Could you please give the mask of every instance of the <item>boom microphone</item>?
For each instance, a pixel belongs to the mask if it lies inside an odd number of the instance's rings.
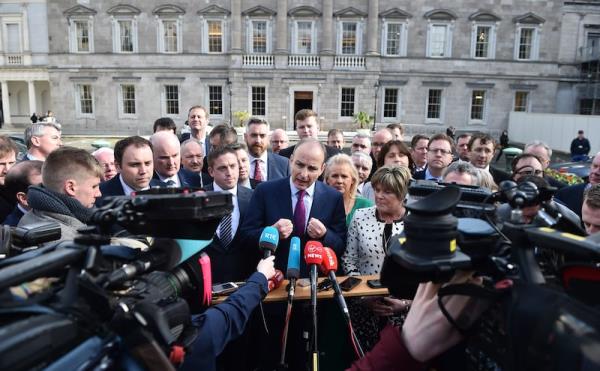
[[[273,254],[277,248],[279,241],[279,231],[275,227],[269,226],[264,228],[261,234],[259,241],[259,247],[264,253],[264,258],[267,258]]]
[[[308,241],[305,246],[304,253],[304,258],[310,269],[310,279],[311,305],[313,326],[312,341],[312,370],[318,370],[318,358],[317,335],[317,313],[316,309],[317,305],[317,267],[320,266],[323,260],[323,246],[321,242],[315,241]]]

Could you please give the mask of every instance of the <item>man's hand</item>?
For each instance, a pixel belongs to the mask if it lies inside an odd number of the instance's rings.
[[[327,229],[321,221],[315,218],[311,218],[308,223],[307,228],[307,232],[309,236],[313,239],[320,239],[326,234],[327,230]]]
[[[267,280],[271,279],[275,274],[274,262],[275,256],[270,256],[270,257],[260,260],[257,266],[257,272],[261,273],[265,276]]]
[[[280,239],[286,239],[292,234],[294,226],[290,219],[279,219],[276,223],[272,225],[272,226],[278,230],[280,235]]]
[[[402,312],[404,310],[410,305],[410,301],[408,300],[392,298],[393,297],[379,297],[365,300],[366,305],[372,310],[375,315],[383,317],[387,317],[395,315]]]

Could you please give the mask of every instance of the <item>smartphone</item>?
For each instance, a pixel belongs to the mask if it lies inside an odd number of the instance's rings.
[[[226,283],[216,284],[212,286],[212,293],[215,295],[226,295],[231,293],[237,290],[239,287],[236,283],[232,282],[228,282]]]
[[[363,281],[359,278],[353,277],[349,277],[340,283],[340,288],[344,291],[349,291],[351,290],[358,285],[358,284]]]
[[[325,291],[331,289],[333,285],[332,281],[328,278],[326,278],[317,285],[317,290],[320,291]]]
[[[378,289],[386,287],[381,284],[380,280],[376,279],[374,280],[368,280],[367,283],[368,286],[373,289]]]

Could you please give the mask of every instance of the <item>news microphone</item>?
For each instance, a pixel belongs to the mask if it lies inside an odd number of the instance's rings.
[[[277,248],[279,241],[279,231],[275,227],[269,226],[264,228],[261,234],[259,241],[259,247],[264,253],[264,259],[270,256],[274,253]]]
[[[285,358],[289,325],[295,291],[296,280],[299,278],[300,266],[300,238],[295,236],[291,238],[289,252],[286,275],[289,281],[289,286],[286,315],[282,337],[282,346],[280,360],[281,369],[285,369]]]
[[[268,290],[269,292],[276,289],[281,286],[282,282],[284,281],[284,277],[283,272],[279,271],[281,270],[275,269],[275,274],[272,278],[268,280]]]
[[[310,269],[310,281],[311,303],[313,332],[312,333],[312,358],[313,370],[318,369],[318,363],[317,330],[317,267],[320,266],[323,260],[323,246],[321,242],[315,241],[308,241],[305,246],[304,253],[304,258]]]
[[[288,260],[286,275],[289,280],[294,279],[294,280],[299,278],[300,268],[300,237],[292,237],[290,243],[289,253]]]

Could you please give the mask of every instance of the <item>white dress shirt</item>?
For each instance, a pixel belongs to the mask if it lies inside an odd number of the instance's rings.
[[[260,161],[260,169],[262,176],[262,181],[267,181],[268,179],[268,152],[264,151],[262,155],[259,157],[253,157],[249,152],[250,166],[250,177],[254,179],[255,170],[256,162],[255,160],[259,159]]]
[[[165,183],[166,183],[170,180],[172,180],[174,183],[172,187],[178,188],[182,186],[181,185],[178,174],[176,174],[170,177],[164,177],[157,173],[156,173],[161,181]]]
[[[236,234],[238,228],[240,220],[240,214],[237,196],[237,185],[233,188],[228,190],[224,190],[219,186],[213,182],[213,187],[214,191],[219,191],[230,192],[232,195],[232,201],[234,208],[232,212],[232,239]],[[218,235],[220,239],[221,226],[219,225],[217,232],[217,237]]]
[[[120,173],[118,176],[123,190],[125,195],[130,196],[131,194],[132,193],[137,191],[131,187],[127,184],[126,184],[121,175]],[[149,186],[144,188],[141,190],[146,190],[150,188]]]

